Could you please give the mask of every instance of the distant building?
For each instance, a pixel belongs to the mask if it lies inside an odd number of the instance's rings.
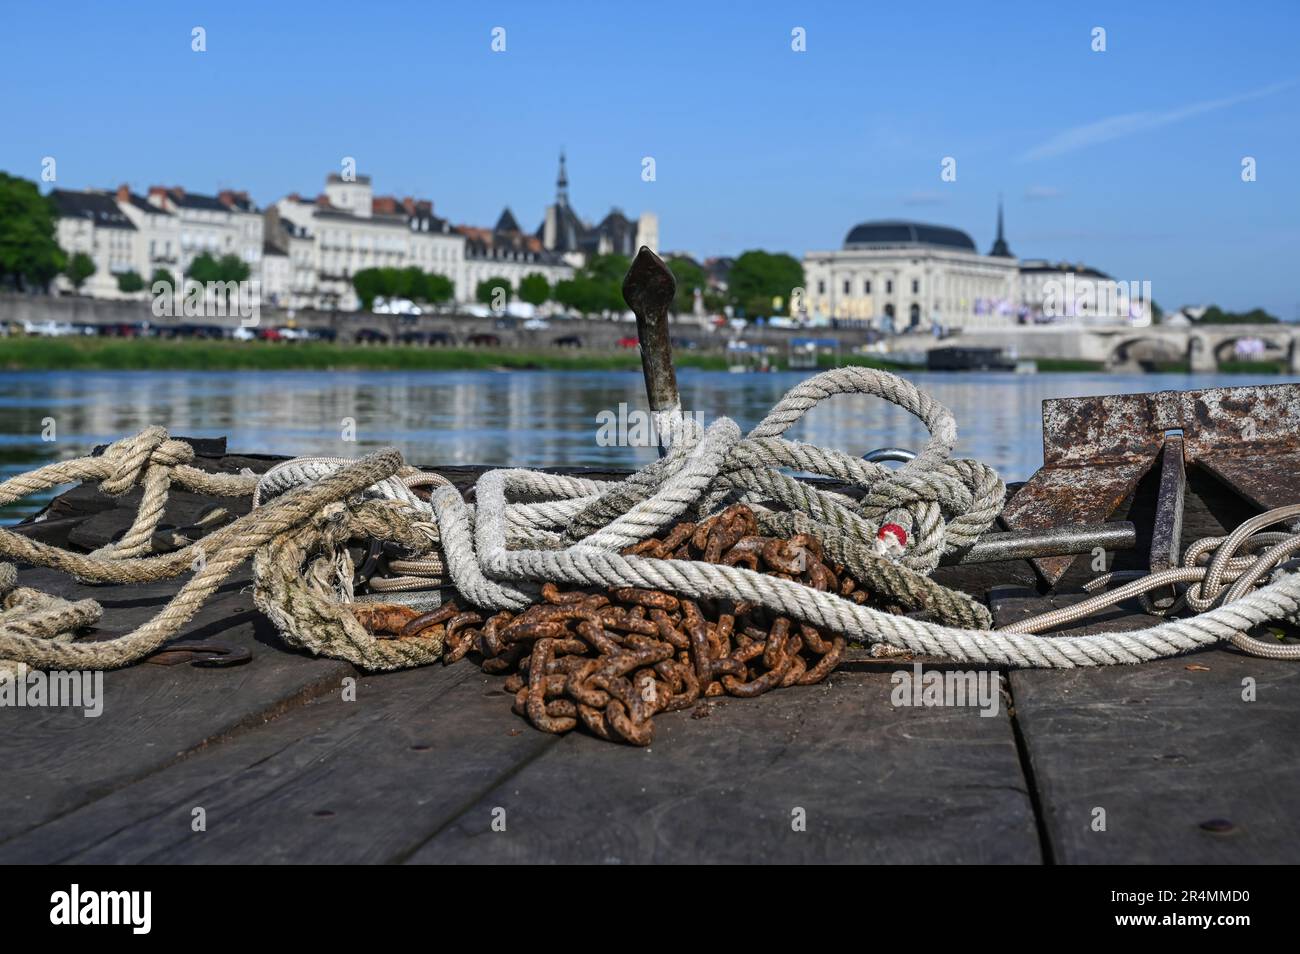
[[[552,286],[573,276],[573,268],[559,253],[546,249],[538,237],[523,232],[510,209],[506,207],[491,230],[464,225],[457,226],[456,231],[465,237],[465,267],[464,274],[465,300],[473,300],[480,282],[497,278],[506,279],[516,291],[522,279],[531,273],[541,274]]]
[[[581,266],[595,255],[616,254],[632,257],[643,244],[657,253],[659,246],[659,223],[655,213],[644,212],[634,224],[619,208],[613,208],[599,224],[593,226],[581,218],[569,204],[567,171],[565,156],[561,152],[556,187],[556,200],[546,210],[544,220],[535,233],[545,250],[559,254],[572,265]]]
[[[179,218],[163,208],[134,193],[124,184],[119,187],[115,195],[117,205],[136,227],[139,237],[134,270],[138,271],[148,287],[156,274],[164,271],[175,279],[181,266],[181,223]]]
[[[1020,266],[1021,298],[1027,321],[1035,323],[1127,324],[1133,326],[1151,325],[1152,317],[1149,283],[1119,283],[1105,273],[1080,263],[1054,262],[1039,259],[1021,261]]]
[[[456,298],[463,300],[464,240],[447,221],[434,215],[431,200],[374,196],[370,176],[343,177],[335,173],[327,176],[325,192],[311,199],[294,193],[276,202],[267,219],[274,222],[273,242],[293,257],[296,244],[294,307],[308,306],[329,309],[354,310],[360,306],[351,281],[356,272],[366,269],[419,267],[424,272],[444,275],[454,283]]]
[[[729,288],[729,282],[731,271],[735,263],[735,259],[730,257],[714,257],[705,259],[702,267],[705,271],[708,290],[725,296]]]
[[[97,271],[83,286],[82,293],[98,298],[140,297],[140,293],[123,294],[118,290],[117,275],[135,271],[145,283],[147,293],[154,276],[164,269],[176,280],[188,272],[194,259],[205,253],[215,258],[234,254],[249,266],[249,281],[260,281],[264,238],[264,222],[262,213],[243,192],[223,191],[218,197],[191,193],[180,187],[151,186],[147,198],[134,193],[124,184],[116,190],[52,191],[50,195],[58,215],[57,236],[60,246],[70,254],[83,250],[96,261]],[[54,284],[59,291],[72,287],[63,275]]]
[[[140,271],[140,232],[130,218],[119,206],[114,193],[92,190],[80,192],[56,189],[49,193],[57,214],[56,238],[59,245],[70,259],[75,253],[84,253],[94,261],[96,272],[83,283],[80,293],[98,298],[129,298],[118,290],[117,276],[128,271]],[[56,291],[69,291],[73,286],[65,275],[58,275],[53,283]]]
[[[808,310],[811,317],[867,319],[881,327],[902,331],[927,327],[936,323],[946,327],[994,327],[1015,324],[1019,319],[1020,294],[1018,265],[1003,236],[1001,209],[999,205],[998,236],[989,255],[980,254],[969,234],[955,228],[902,220],[867,221],[850,229],[841,250],[806,253],[804,263]]]
[[[1176,327],[1188,327],[1200,321],[1209,306],[1184,306],[1175,311],[1164,315],[1161,320],[1161,325]]]
[[[263,215],[246,193],[227,190],[213,196],[190,192],[179,186],[169,187],[153,186],[149,188],[148,203],[174,216],[178,221],[180,243],[178,264],[181,271],[188,273],[194,259],[204,254],[218,259],[226,255],[236,255],[250,268],[249,281],[260,281],[260,263],[264,245]]]
[[[364,268],[415,268],[451,279],[457,302],[474,302],[479,282],[504,277],[516,291],[523,277],[540,273],[554,287],[593,255],[615,253],[632,256],[641,244],[658,249],[658,220],[647,212],[634,223],[615,208],[596,226],[588,226],[567,205],[567,178],[562,156],[557,203],[548,209],[546,222],[535,235],[523,231],[511,210],[505,209],[492,229],[454,224],[434,214],[431,200],[375,195],[370,176],[330,174],[322,193],[311,198],[292,193],[262,211],[244,191],[224,190],[213,196],[192,192],[180,186],[153,186],[141,197],[124,185],[114,192],[53,190],[59,244],[68,253],[83,251],[96,262],[96,273],[83,284],[82,293],[101,298],[131,297],[118,291],[117,276],[130,270],[139,274],[148,289],[154,275],[163,268],[179,281],[200,255],[237,256],[249,266],[249,280],[259,282],[262,300],[281,307],[353,310],[361,305],[353,288],[353,276]],[[54,286],[63,292],[71,288],[66,276],[58,276]]]

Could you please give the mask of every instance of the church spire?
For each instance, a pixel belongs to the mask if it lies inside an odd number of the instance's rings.
[[[1004,236],[1003,207],[1002,198],[1000,194],[998,204],[997,227],[997,236],[989,255],[995,257],[1012,258],[1014,256],[1010,250]]]
[[[565,154],[563,148],[560,154],[559,171],[557,181],[557,187],[556,204],[562,206],[568,206],[568,182],[565,161]]]

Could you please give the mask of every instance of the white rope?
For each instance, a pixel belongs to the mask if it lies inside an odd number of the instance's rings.
[[[447,575],[468,602],[488,610],[517,610],[536,600],[541,581],[600,587],[642,586],[700,598],[745,600],[856,641],[969,662],[1060,668],[1142,662],[1245,636],[1254,625],[1293,617],[1300,606],[1300,575],[1289,573],[1252,593],[1234,585],[1229,602],[1189,619],[1167,621],[1144,630],[1066,637],[960,628],[884,612],[787,580],[728,565],[623,555],[619,552],[683,519],[701,520],[734,501],[774,501],[812,521],[821,533],[858,545],[890,553],[899,566],[928,574],[943,555],[968,546],[992,525],[1003,504],[1005,485],[990,468],[976,461],[950,459],[957,428],[948,410],[901,378],[869,369],[844,368],[818,375],[792,389],[747,438],[725,417],[703,430],[672,421],[669,454],[621,482],[606,483],[515,469],[489,471],[478,479],[472,508],[450,484],[434,488],[429,503],[404,497],[405,485],[373,489],[410,506],[440,542]],[[834,395],[875,394],[917,415],[932,437],[914,460],[895,470],[836,451],[786,440],[782,435],[807,412]],[[282,464],[263,478],[267,493],[279,493],[339,465],[338,461]],[[1202,576],[1212,591],[1227,574],[1240,581],[1230,557],[1244,535],[1237,536]],[[803,471],[849,484],[862,495],[831,492],[794,479],[780,469]],[[906,531],[905,547],[884,529],[891,522]]]

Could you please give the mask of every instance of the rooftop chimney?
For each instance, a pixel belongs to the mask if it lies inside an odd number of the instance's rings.
[[[130,200],[130,187],[126,184],[121,184],[116,191],[116,200],[121,203],[128,203]]]

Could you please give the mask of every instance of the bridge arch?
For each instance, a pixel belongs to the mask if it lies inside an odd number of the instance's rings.
[[[1238,342],[1246,340],[1260,340],[1264,345],[1264,355],[1274,357],[1290,357],[1290,353],[1294,346],[1294,338],[1288,334],[1265,334],[1251,331],[1236,333],[1229,333],[1218,339],[1214,346],[1214,356],[1217,363],[1230,360]]]
[[[1130,335],[1116,338],[1109,352],[1106,362],[1106,368],[1114,369],[1151,362],[1155,360],[1168,361],[1177,361],[1182,357],[1181,349],[1166,336],[1152,333],[1137,333]]]

